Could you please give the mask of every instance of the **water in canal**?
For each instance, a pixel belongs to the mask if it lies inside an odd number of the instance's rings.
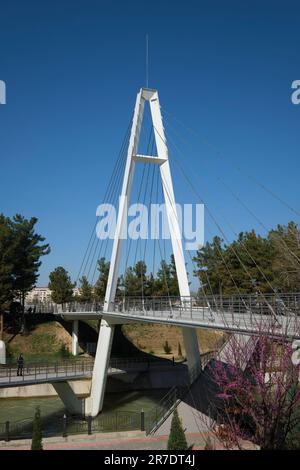
[[[0,399],[0,424],[9,421],[13,423],[22,421],[33,418],[37,406],[40,407],[42,418],[50,424],[61,420],[66,411],[62,402],[59,398],[55,397],[37,398]],[[104,406],[101,415],[101,419],[103,423],[108,423],[107,430],[105,425],[102,431],[110,430],[111,423],[116,415],[123,415],[127,412],[131,412],[140,413],[142,409],[146,412],[151,410],[168,391],[164,390],[142,391],[135,391],[119,393],[114,393],[106,394],[104,402]]]

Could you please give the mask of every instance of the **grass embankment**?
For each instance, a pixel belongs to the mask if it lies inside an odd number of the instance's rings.
[[[53,321],[38,324],[30,327],[28,333],[23,335],[4,332],[4,339],[7,346],[7,350],[10,358],[14,359],[21,353],[23,353],[26,361],[56,361],[67,358],[71,360],[72,339],[68,325],[69,332],[61,323]],[[114,355],[123,356],[138,354],[138,349],[142,352],[166,358],[176,357],[174,359],[181,359],[185,356],[185,352],[181,328],[167,325],[133,323],[135,324],[131,324],[123,325],[121,335],[117,335],[115,339],[119,345],[114,344],[113,351]],[[200,352],[203,353],[219,348],[223,343],[227,337],[225,333],[211,330],[204,330],[198,329],[197,334],[199,342]],[[79,339],[82,346],[88,341],[96,341],[98,330],[98,321],[87,321],[85,326],[81,321],[79,328]],[[86,335],[86,331],[87,325],[94,330],[94,336],[89,338]],[[169,348],[166,348],[166,341]]]
[[[169,356],[180,357],[180,349],[183,356],[185,355],[185,351],[181,328],[175,326],[151,324],[129,324],[121,326],[124,334],[136,347],[145,352],[155,355],[163,357]],[[213,330],[196,329],[200,351],[202,353],[203,353],[217,349],[222,345],[228,336],[226,333]],[[166,353],[166,340],[169,347],[169,353]]]
[[[21,353],[24,355],[26,362],[31,361],[57,361],[66,358],[73,357],[70,355],[72,339],[70,335],[60,323],[56,322],[46,322],[30,327],[28,332],[25,334],[13,334],[8,332],[4,332],[4,340],[6,344],[8,359],[13,360]]]

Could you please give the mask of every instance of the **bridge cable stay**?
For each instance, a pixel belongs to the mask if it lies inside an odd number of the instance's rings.
[[[130,129],[130,125],[129,125],[124,138],[119,156],[115,164],[104,198],[104,200],[107,198],[110,193],[112,183],[115,181],[115,174],[118,172],[119,166],[122,160],[123,156],[123,149],[125,145],[126,147],[126,142],[128,138]],[[86,260],[89,251],[91,248],[91,244],[93,239],[93,245],[96,237],[95,232],[95,231],[97,224],[97,219],[94,225],[86,251],[81,264],[77,279],[77,282],[83,269],[84,272],[88,261],[87,258]],[[85,268],[83,268],[84,264],[85,262]]]
[[[278,294],[276,290],[275,290],[263,271],[250,253],[245,244],[243,240],[241,240],[240,243],[241,244],[248,255],[252,260],[263,277],[275,295],[275,298],[278,298]],[[281,236],[283,244],[286,246],[287,250],[288,248],[289,253],[293,255],[297,258],[297,257],[290,249],[283,238]],[[258,219],[253,212],[249,210],[247,211],[250,211],[251,215],[255,217],[264,227],[267,230],[263,223]],[[243,205],[243,207],[245,207],[248,209],[237,196],[231,191],[230,190],[231,195],[235,196]],[[231,230],[235,233],[236,237],[237,235],[235,231],[234,231],[228,221],[226,221],[227,225],[229,225]],[[269,309],[273,310],[271,306],[267,302]],[[220,178],[217,179],[222,182],[226,187],[227,185],[220,180]],[[232,249],[234,248],[230,246],[231,250]],[[176,148],[175,144],[173,144]]]
[[[188,126],[178,119],[171,113],[163,107],[161,108],[165,114],[165,117],[168,117],[168,121],[170,122],[170,118],[172,119],[200,140],[200,142],[213,152],[214,157],[220,160],[229,164],[233,168],[241,174],[246,176],[249,180],[253,182],[264,191],[270,195],[293,213],[298,216],[300,216],[300,212],[293,207],[280,196],[273,191],[273,190],[269,188],[252,175],[248,174],[239,166],[230,161],[216,146],[203,137],[195,130]]]
[[[121,163],[124,157],[124,149],[126,149],[130,133],[131,123],[130,123],[126,131],[121,147],[118,158],[116,161],[112,174],[110,178],[104,198],[105,202],[111,191],[112,184],[115,180],[115,176],[119,169]],[[88,255],[91,249],[91,244],[93,245],[96,237],[95,232],[98,221],[96,220],[91,233],[87,247],[84,254],[83,259],[81,263],[77,277],[76,281],[76,285],[81,274],[85,272],[89,257]]]
[[[123,175],[127,157],[128,139],[130,135],[130,132],[128,132],[127,138],[124,142],[120,153],[122,158],[121,161],[121,166],[119,166],[118,173],[112,178],[113,184],[111,187],[108,199],[104,199],[105,203],[111,203],[116,208],[119,196],[122,180]],[[99,251],[96,257],[96,251],[99,244],[99,238],[95,247],[92,258],[91,259],[89,273],[91,269],[93,264],[95,264],[92,279],[92,283],[93,283],[97,267],[98,267],[98,262],[101,256],[102,252],[102,248],[104,247],[104,252],[102,256],[106,259],[106,255],[108,247],[109,237],[105,239],[101,239]],[[112,196],[112,199],[109,198]]]
[[[206,209],[208,213],[215,223],[217,227],[229,245],[230,250],[232,251],[246,274],[247,274],[251,283],[252,278],[251,274],[232,245],[233,244],[229,244],[229,241],[225,233],[218,222],[217,221],[208,207],[208,206],[205,202]],[[277,316],[273,308],[267,300],[264,294],[257,285],[257,289],[259,293],[263,299],[270,310],[276,321],[278,322]],[[200,202],[204,203],[203,199],[200,197],[198,193],[197,192]],[[255,263],[255,264],[258,269],[258,266],[256,262]],[[275,291],[272,286],[272,288],[275,294]]]
[[[273,292],[276,294],[276,290],[273,287],[269,280],[266,276],[264,272],[253,257],[245,245],[243,240],[240,240],[240,244],[242,245],[244,249],[255,265],[258,270]],[[231,225],[225,217],[223,216],[227,224],[235,235],[236,236],[238,236],[237,232],[233,229]],[[228,242],[228,238],[226,238],[227,243]],[[233,194],[235,193],[230,192]],[[203,201],[202,197],[201,200]]]
[[[142,175],[137,197],[137,204],[141,203],[140,202],[142,189],[144,189],[143,182],[145,174],[146,168],[148,166],[147,171],[148,169],[147,181],[148,179],[149,171],[149,167],[146,163],[143,167]],[[125,271],[126,271],[128,264],[128,260],[129,258],[132,241],[131,237],[130,239],[128,249],[126,249],[126,256]],[[151,127],[149,135],[147,138],[148,142],[147,147],[147,153],[149,153],[149,149],[151,140],[153,135],[153,130]],[[145,132],[143,127],[142,126],[142,131],[144,131]],[[127,236],[126,241],[128,238]]]
[[[141,184],[140,188],[144,187],[144,192],[142,198],[139,190],[138,201],[142,200],[142,210],[141,219],[145,216],[144,210],[147,197],[147,193],[149,193],[149,204],[151,204],[153,198],[153,194],[155,185],[156,185],[156,202],[158,205],[159,180],[159,170],[156,165],[152,165],[152,175],[150,169],[150,164],[148,164],[148,168],[145,185]],[[137,240],[133,264],[135,266],[137,262],[137,255],[140,250],[140,261],[145,262],[146,257],[147,241],[147,237],[144,243],[144,249],[142,246],[142,239],[139,237]],[[148,142],[147,154],[155,156],[154,147],[155,143],[152,124],[151,125],[151,141]],[[163,277],[166,290],[169,298],[169,287],[167,282],[167,278],[165,268],[165,264],[161,262],[161,268],[163,273]],[[144,288],[144,276],[141,270],[141,294],[143,306],[144,306],[144,299],[145,295]],[[128,260],[130,253],[130,249],[132,240],[130,238],[129,245],[129,249],[127,250],[126,263],[126,267],[127,269]],[[153,268],[152,273],[154,277],[155,271],[155,251],[154,249],[152,263],[153,261]],[[158,238],[157,242],[158,242],[161,259],[163,261],[163,256],[159,238]],[[156,245],[156,237],[154,243],[154,248]]]
[[[226,268],[238,293],[240,299],[246,309],[248,309],[248,307],[243,296],[242,295],[238,286],[224,257],[223,253],[220,250],[219,253]],[[211,308],[210,302],[208,298],[206,289],[204,284],[202,282],[201,287],[205,301],[209,308],[210,318],[213,322],[215,319],[212,313]],[[210,293],[214,302],[216,307],[218,306],[215,295],[213,291],[206,270],[205,273],[208,285],[211,292]],[[160,179],[162,185],[164,185],[166,192],[167,198],[170,200],[169,188],[163,178]],[[193,266],[195,273],[196,271],[196,266],[194,261],[189,250],[188,249],[188,254]],[[175,209],[173,207],[174,216],[178,221],[178,215]],[[225,316],[224,318],[224,322],[226,325]],[[179,243],[179,241],[176,242]],[[159,244],[159,239],[158,242]],[[172,312],[172,307],[171,310]]]
[[[228,270],[229,273],[232,278],[232,280],[236,287],[239,293],[240,293],[238,286],[237,286],[235,281],[231,273],[224,258],[223,257],[223,255],[220,251],[221,258],[222,257],[224,260],[225,265],[227,266]],[[163,183],[166,190],[167,196],[170,201],[170,199],[169,189],[166,183],[162,177],[162,183]],[[178,220],[178,215],[175,211],[175,208],[174,210],[174,215]],[[158,131],[157,132],[158,134],[161,139],[161,137]],[[203,204],[203,201],[200,197],[200,199]]]
[[[141,204],[142,204],[142,209],[141,218],[143,218],[144,214],[144,209],[147,191],[149,182],[150,164],[151,163],[147,163],[146,165],[147,169],[147,173],[146,180],[144,187],[144,191]],[[140,236],[137,240],[134,258],[133,266],[136,266],[137,262],[137,261],[138,250],[140,246],[140,261],[144,261],[141,257],[141,239]],[[141,283],[141,287],[142,305],[144,305],[144,300],[143,283],[144,279],[143,278],[143,274],[142,265],[141,268],[141,280],[140,278]]]
[[[95,240],[96,242],[93,250],[91,250],[91,256],[89,266],[87,271],[87,275],[89,279],[93,266],[94,266],[92,282],[97,268],[98,259],[100,258],[102,251],[103,247],[105,243],[105,254],[107,247],[109,241],[109,237],[105,240],[104,244],[104,239],[99,240],[99,238],[95,236]],[[119,186],[121,181],[121,177],[122,171],[124,167],[124,160],[123,163],[112,187],[111,192],[112,195],[117,195]],[[111,199],[108,198],[106,203],[114,205],[117,203],[117,197],[115,196]],[[98,249],[98,257],[96,254]],[[98,248],[99,244],[100,246],[99,251]]]
[[[141,181],[139,185],[138,193],[137,198],[137,208],[141,202],[142,205],[142,210],[144,209],[147,190],[149,183],[150,167],[150,163],[143,165]],[[125,256],[124,279],[123,302],[125,302],[126,294],[126,279],[127,275],[128,263],[131,252],[132,240],[131,237],[128,243],[128,237],[126,237],[126,252]],[[147,136],[148,143],[147,146],[147,154],[149,154],[149,150],[151,146],[151,141],[153,146],[153,139],[154,139],[152,126],[150,129],[149,136]],[[133,266],[136,266],[138,252],[139,244],[140,239],[138,238],[134,257]],[[143,296],[143,285],[144,281],[142,271],[141,274],[141,284],[142,298]],[[143,217],[143,211],[139,216]],[[154,172],[152,170],[152,181]],[[144,180],[145,176],[145,184],[143,184]],[[143,195],[141,194],[143,190]],[[141,246],[140,249],[141,252]]]
[[[151,204],[153,191],[154,179],[155,165],[152,165],[152,171],[150,187],[149,201],[149,205]],[[141,283],[142,303],[144,309],[144,279],[143,272],[141,269]],[[147,236],[144,243],[144,247],[143,254],[141,252],[140,256],[143,263],[145,265],[147,242]],[[150,155],[154,155],[154,139],[153,126],[151,126],[152,143],[151,143],[150,147],[151,147],[150,151]],[[140,243],[140,248],[142,252],[142,240]],[[145,204],[146,200],[145,202],[146,197],[143,204]],[[147,223],[148,221],[149,220],[147,216]],[[149,167],[150,169],[150,165],[149,163]],[[146,195],[146,191],[145,189],[145,193]]]
[[[241,300],[245,307],[247,307],[247,306],[238,286],[230,270],[222,252],[220,251],[218,247],[217,248],[217,249],[229,275],[236,289]],[[196,267],[192,257],[191,256],[190,252],[188,251],[189,256],[192,262],[193,266],[196,272]],[[213,298],[215,298],[215,296],[211,287],[210,282],[209,283],[209,287],[210,287]],[[169,193],[166,185],[166,191],[168,199],[170,199]],[[207,280],[209,280],[206,270],[205,272]],[[177,213],[175,214],[174,212],[174,217],[178,217]],[[204,286],[202,284],[201,288],[203,289]]]
[[[246,303],[244,298],[240,291],[239,287],[238,287],[232,274],[223,255],[223,253],[218,249],[220,255],[234,284],[234,285],[238,292],[240,298],[246,309],[248,311],[249,307]],[[278,324],[281,325],[278,321],[277,316],[275,312],[273,314],[273,309],[265,297],[263,293],[259,290],[259,292],[265,302],[271,311],[272,315]],[[204,288],[204,286],[202,283],[201,287],[208,306],[209,306],[210,309],[211,307]],[[210,285],[209,279],[207,275],[207,272],[205,272],[211,292],[212,298],[215,299],[215,296]],[[196,271],[196,267],[193,259],[191,256],[190,252],[188,250],[188,253],[194,268],[195,273]],[[226,325],[226,320],[224,316],[224,322]],[[214,320],[213,315],[210,320]],[[215,304],[217,307],[217,304],[215,300]]]
[[[124,272],[124,300],[126,300],[126,280],[128,265],[129,258],[130,256],[132,243],[132,239],[131,237],[128,243],[128,235],[126,238],[126,256]],[[147,166],[148,166],[147,170],[149,171],[149,164],[147,165],[147,164],[143,166],[143,167],[141,179],[141,183],[139,187],[137,198],[137,204],[140,204],[140,202],[142,190],[144,188],[143,183]],[[134,266],[136,262],[136,257],[134,262]]]
[[[104,239],[99,240],[95,233],[95,242],[90,251],[88,261],[87,259],[86,267],[87,277],[90,278],[90,274],[93,267],[94,266],[92,282],[97,268],[98,262],[98,258],[99,260],[104,244]],[[121,181],[121,177],[124,166],[124,158],[122,164],[118,173],[115,178],[114,182],[111,188],[111,195],[113,198],[108,197],[106,203],[114,205],[117,201],[115,200],[118,199],[114,195],[118,194],[118,189]],[[109,239],[109,238],[107,238],[106,240],[105,253]],[[96,257],[97,250],[99,251],[98,255]],[[100,244],[99,250],[97,249]]]
[[[118,203],[118,199],[122,182],[122,177],[124,172],[126,161],[126,144],[123,151],[122,164],[119,171],[115,178],[114,184],[111,190],[111,195],[112,199],[108,199],[105,203],[110,203],[113,207],[117,207]],[[98,261],[103,257],[106,261],[106,255],[110,238],[108,235],[107,238],[103,239],[99,242],[99,238],[98,237],[97,245],[95,250],[91,261],[91,265],[90,270],[94,263],[94,268],[91,282],[93,283],[98,265]],[[96,252],[99,244],[100,246],[98,250],[98,254],[96,256]],[[105,251],[102,253],[103,246]]]
[[[261,269],[259,265],[257,265],[257,264],[253,257],[252,256],[252,261],[253,261],[260,272],[266,281],[267,282],[269,283],[269,287],[275,292],[275,289],[274,291],[273,287]],[[249,255],[250,256],[251,256],[249,252],[245,246],[244,245],[245,251],[246,249]],[[232,231],[237,235],[235,231],[231,228]],[[180,165],[177,160],[176,163]],[[200,198],[202,202],[204,201],[202,200],[204,199]],[[223,232],[222,231],[223,236],[225,236]],[[185,178],[187,178],[186,176],[185,174]],[[228,225],[231,225],[228,223],[227,221]],[[173,144],[174,146],[176,145],[174,144]],[[169,141],[170,143],[170,138]],[[199,195],[198,196],[199,198]],[[227,240],[228,242],[228,239]],[[243,242],[242,243],[243,245]]]
[[[232,280],[233,283],[238,292],[240,298],[245,307],[247,307],[247,306],[243,297],[230,270],[224,257],[222,252],[220,250],[220,255]],[[161,181],[161,183],[164,187],[166,191],[167,197],[170,200],[169,188],[168,187],[162,176]],[[175,218],[178,220],[178,216],[177,212],[173,208]],[[157,133],[161,140],[163,140],[159,133],[157,129],[155,129]],[[195,265],[189,251],[189,255],[195,268]],[[160,246],[159,239],[158,240],[158,244],[160,248]],[[207,273],[205,273],[207,278],[208,279]],[[215,297],[212,291],[213,298]],[[210,289],[211,287],[209,283]],[[176,242],[179,243],[179,241]]]
[[[236,283],[224,258],[222,252],[220,254],[224,261],[227,269],[238,292],[242,301],[246,307],[245,302]],[[162,187],[164,185],[166,191],[167,197],[170,201],[169,189],[166,183],[163,178],[160,179]],[[212,297],[215,298],[215,296],[212,290],[207,273],[208,272],[205,272],[209,287],[210,288]],[[206,290],[202,284],[202,289],[208,305],[209,305],[209,302],[207,298]],[[194,270],[196,270],[196,267],[194,262],[189,251],[188,252],[188,253],[194,267]],[[178,220],[178,215],[174,208],[173,209],[175,218]],[[158,238],[158,243],[160,251],[161,257],[162,259],[162,253],[159,240]],[[164,273],[165,283],[167,287],[168,288],[166,279],[165,270]],[[168,293],[168,297],[170,297],[169,294],[169,290]]]
[[[157,167],[157,181],[156,200],[156,204],[158,204],[158,185],[159,179],[161,184],[161,192],[163,195],[163,178],[159,178],[159,170]],[[170,299],[169,289],[168,286],[165,268],[164,263],[162,266],[164,280],[168,295],[169,299]],[[155,271],[155,267],[156,243],[156,236],[154,240],[153,259],[153,267],[152,271],[154,276]],[[208,283],[211,293],[211,294],[214,299],[214,294],[208,277],[207,272],[205,272]],[[202,289],[207,303],[209,306],[209,301],[207,297],[206,290],[203,284]],[[193,259],[189,250],[188,252],[189,256],[193,265],[195,271],[196,271],[196,267]],[[166,194],[170,202],[169,189],[165,183]],[[173,209],[175,218],[178,220],[178,215],[172,204],[171,206]],[[162,252],[159,239],[158,237],[158,242],[160,254],[162,260]],[[164,259],[166,259],[165,246],[165,238],[164,241]],[[156,218],[155,223],[154,233],[156,233]],[[151,195],[150,198],[151,200]]]
[[[204,203],[203,199],[200,197],[194,186],[191,182],[182,168],[182,167],[178,161],[174,156],[174,153],[173,156],[180,170],[195,194],[200,199],[201,203]],[[230,242],[229,241],[217,220],[216,219],[213,215],[207,204],[205,204],[208,213],[223,236],[226,240],[228,244]],[[238,260],[245,272],[248,276],[251,281],[252,277],[248,270],[232,246],[230,246],[234,254]],[[273,308],[269,303],[262,292],[261,292],[259,288],[258,289],[260,294],[265,301],[272,314],[278,323],[278,321],[277,316]],[[159,134],[156,128],[156,132]],[[162,139],[161,135],[159,137]],[[233,281],[233,277],[231,276],[231,277]],[[272,288],[274,292],[276,291]],[[235,285],[237,284],[234,281]]]
[[[148,171],[146,171],[146,181],[143,185],[143,177],[145,174],[145,170],[146,166],[144,165],[142,178],[142,182],[139,186],[138,198],[138,204],[141,200],[143,205],[142,208],[144,209],[147,197],[147,193],[149,193],[149,203],[153,202],[152,200],[156,184],[156,201],[158,204],[159,176],[159,172],[156,165],[152,165],[152,175],[150,169],[150,164],[148,164]],[[143,248],[140,236],[137,240],[133,264],[134,266],[137,261],[138,253],[140,250],[140,255],[141,261],[145,262],[147,245],[147,237]],[[147,153],[155,157],[154,147],[155,143],[152,124],[151,122],[150,137],[148,141]],[[156,240],[159,247],[159,251],[161,256],[161,261],[163,258],[163,253],[159,239],[154,238],[154,243],[152,273],[154,276],[155,272],[156,242]],[[130,253],[131,253],[132,239],[130,239],[126,246],[125,279]],[[163,262],[161,265],[165,287],[169,297],[169,287],[167,282],[167,278],[165,270],[165,265]],[[144,277],[141,271],[141,289],[142,299],[144,302]],[[126,282],[123,294],[126,296]],[[144,213],[142,213],[140,217],[144,217]],[[144,190],[143,195],[142,194],[142,189]]]
[[[214,173],[214,176],[225,188],[238,203],[257,221],[262,228],[268,232],[269,230],[265,225],[253,211],[247,206],[245,202],[243,202],[239,196],[235,194],[223,180],[221,177],[217,176]],[[283,237],[278,233],[278,236],[281,240],[283,244],[292,256],[294,258],[300,263],[300,259],[290,248],[287,244]],[[171,143],[177,150],[180,154],[185,155],[178,147],[176,144],[172,143],[172,138],[171,140],[169,133],[168,135],[168,139]],[[195,172],[199,178],[201,178],[200,177],[196,170],[195,171]],[[206,168],[208,168],[207,165]],[[297,268],[300,269],[300,267]],[[205,167],[205,162],[204,165]]]
[[[164,251],[162,250],[160,240],[158,236],[157,241],[161,263],[160,265],[163,272],[163,278],[165,286],[167,293],[168,302],[170,306],[172,311],[168,281],[166,269],[165,264],[165,263],[161,261],[165,260],[166,263],[165,241],[165,237],[164,240]],[[163,176],[159,175],[159,170],[157,173],[157,179],[158,187],[160,182],[160,199],[162,199],[163,195],[163,190],[162,177]],[[156,203],[158,204],[158,198]],[[157,194],[158,196],[158,191]]]

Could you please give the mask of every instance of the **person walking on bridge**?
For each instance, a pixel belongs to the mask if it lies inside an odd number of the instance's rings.
[[[24,363],[24,359],[22,353],[21,353],[18,358],[17,361],[17,376],[22,376],[23,374]]]

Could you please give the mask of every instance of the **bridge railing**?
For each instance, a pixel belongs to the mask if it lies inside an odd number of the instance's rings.
[[[226,296],[214,295],[183,297],[176,296],[154,297],[137,297],[133,296],[123,297],[117,297],[107,310],[121,313],[123,312],[190,312],[199,310],[224,311],[235,313],[249,313],[250,311],[255,314],[268,315],[266,314],[286,315],[293,314],[300,315],[300,293],[286,293],[267,294],[243,294],[239,296]],[[102,313],[104,308],[104,301],[94,301],[92,302],[70,302],[60,305],[51,302],[36,304],[34,307],[26,305],[25,310],[28,313],[53,313],[57,314],[72,313]]]
[[[253,313],[262,314],[267,314],[274,313],[283,315],[292,313],[296,314],[300,314],[300,293],[294,294],[261,294],[253,295],[253,294],[237,296],[211,296],[175,297],[128,297],[117,299],[113,302],[109,309],[117,312],[140,311],[167,311],[190,312],[203,309],[217,311],[227,311],[237,313],[247,313],[251,310]]]
[[[21,385],[22,382],[29,381],[35,382],[39,380],[43,380],[45,381],[53,379],[63,378],[65,377],[90,376],[93,370],[94,360],[86,360],[65,362],[30,364],[29,362],[28,364],[24,363],[24,367],[20,368],[16,365],[0,366],[0,384],[7,384],[16,383]]]
[[[100,432],[112,432],[136,430],[142,430],[142,424],[144,419],[143,412],[125,411],[120,410],[113,413],[103,413],[95,418],[77,416],[70,416],[65,414],[61,416],[41,417],[41,428],[43,437],[47,437],[58,436],[67,437],[68,435],[83,434],[89,435]],[[33,430],[33,417],[17,421],[8,421],[0,423],[0,440],[9,441],[15,439],[28,439],[32,438]]]
[[[18,376],[18,366],[14,363],[0,366],[0,386],[4,387],[5,385],[14,384],[21,384],[27,381],[34,382],[76,377],[90,377],[93,371],[94,363],[94,359],[80,359],[82,360],[60,361],[53,363],[25,363],[21,371],[20,368]],[[148,369],[159,366],[164,367],[169,367],[175,364],[171,361],[165,360],[158,357],[128,357],[126,358],[112,357],[109,364],[109,370],[125,370]]]

